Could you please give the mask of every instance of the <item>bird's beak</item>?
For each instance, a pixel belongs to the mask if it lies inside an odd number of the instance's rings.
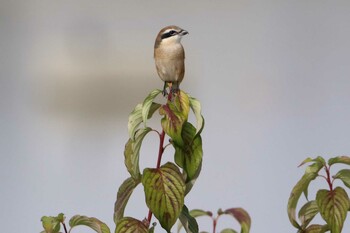
[[[189,34],[186,30],[181,30],[180,33],[181,37],[182,36]]]

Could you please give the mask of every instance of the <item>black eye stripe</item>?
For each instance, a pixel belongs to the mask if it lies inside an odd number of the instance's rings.
[[[173,30],[170,31],[166,33],[162,34],[161,38],[163,39],[168,38],[174,35],[178,34],[179,33]]]

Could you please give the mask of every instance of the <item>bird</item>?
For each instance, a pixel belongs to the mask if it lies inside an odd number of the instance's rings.
[[[189,34],[186,30],[174,25],[164,27],[160,30],[156,38],[154,46],[154,57],[156,68],[158,75],[163,82],[164,80],[163,95],[166,96],[167,94],[167,88],[169,85],[171,93],[176,93],[180,91],[179,86],[182,81],[184,77],[185,71],[185,52],[181,42],[182,36]]]

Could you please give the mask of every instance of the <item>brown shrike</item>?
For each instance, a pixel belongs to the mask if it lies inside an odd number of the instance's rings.
[[[168,26],[160,30],[155,41],[154,50],[154,56],[157,72],[160,78],[160,79],[164,81],[163,95],[166,95],[167,93],[166,89],[169,84],[170,88],[170,92],[179,92],[179,85],[183,79],[185,71],[185,63],[184,65],[185,54],[184,49],[180,42],[181,42],[181,37],[189,33],[187,31],[180,28],[176,26]]]

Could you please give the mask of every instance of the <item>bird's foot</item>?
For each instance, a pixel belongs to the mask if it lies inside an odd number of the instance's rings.
[[[169,84],[168,82],[164,82],[163,90],[162,93],[164,97],[168,95],[167,88]]]
[[[164,97],[167,96],[168,96],[169,101],[170,99],[171,101],[173,97],[180,94],[180,89],[178,83],[166,82],[165,81],[162,93]],[[169,88],[169,93],[167,89]]]
[[[171,89],[172,94],[178,95],[180,92],[180,90],[178,86],[176,86],[172,88]]]
[[[166,88],[164,88],[162,92],[162,93],[164,97],[168,95],[168,92]]]

